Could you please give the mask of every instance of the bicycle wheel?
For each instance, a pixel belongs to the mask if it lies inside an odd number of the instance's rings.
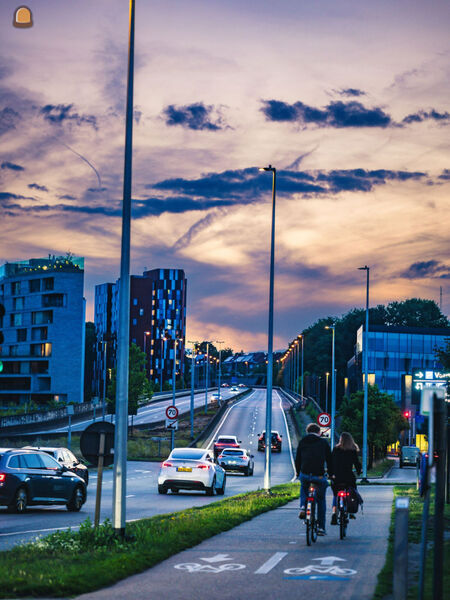
[[[312,504],[311,509],[311,538],[313,542],[316,542],[318,535],[318,524],[316,512],[316,504],[315,500]]]
[[[311,534],[312,530],[310,522],[308,520],[305,522],[306,528],[306,541],[308,546],[311,546],[312,542],[312,539]]]
[[[346,525],[347,527],[346,520],[346,516],[345,511],[342,507],[339,511],[339,518],[340,534],[340,538],[341,540],[345,538],[346,534]]]

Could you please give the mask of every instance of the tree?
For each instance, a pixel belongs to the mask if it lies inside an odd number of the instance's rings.
[[[374,457],[384,455],[387,445],[397,442],[400,431],[408,429],[408,422],[403,416],[400,409],[396,404],[392,395],[380,392],[378,385],[369,386],[368,393],[368,451],[369,467],[371,467]],[[340,430],[350,432],[357,443],[362,447],[363,436],[364,391],[358,391],[349,398],[344,397],[340,406],[338,413],[341,419],[340,424]]]
[[[449,327],[449,322],[446,316],[442,314],[441,310],[434,301],[424,299],[413,298],[400,302],[391,302],[386,308],[386,325],[418,327],[429,327],[444,328]]]
[[[152,388],[145,372],[146,357],[145,354],[136,344],[132,343],[129,350],[129,374],[128,397],[128,415],[137,415],[138,403],[140,398],[145,397],[149,400],[152,396]],[[108,414],[115,414],[116,410],[116,369],[112,369],[112,374],[110,383],[108,387]]]
[[[445,339],[445,344],[444,348],[441,348],[436,350],[436,354],[439,360],[443,366],[445,370],[450,370],[450,337]]]

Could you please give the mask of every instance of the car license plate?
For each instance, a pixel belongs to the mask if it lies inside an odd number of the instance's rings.
[[[192,468],[190,467],[177,467],[177,471],[180,472],[192,472]]]

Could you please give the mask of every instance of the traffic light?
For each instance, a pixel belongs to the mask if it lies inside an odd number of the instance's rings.
[[[403,411],[403,416],[407,419],[409,419],[411,416],[411,411],[407,410]]]

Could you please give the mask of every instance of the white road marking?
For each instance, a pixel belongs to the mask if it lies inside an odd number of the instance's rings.
[[[234,404],[227,410],[218,426],[214,432],[212,436],[210,441],[206,447],[206,449],[209,449],[225,421],[232,409],[239,405],[241,403],[251,398],[256,392],[257,391],[253,391],[250,395],[237,402]]]
[[[286,431],[289,443],[288,445],[289,449],[291,462],[293,470],[293,476],[291,480],[293,483],[296,479],[296,470],[292,450],[291,440],[287,423],[286,417],[284,411],[282,407],[282,399],[278,392],[278,391],[275,390],[275,392],[279,398],[280,402],[280,408],[284,419]]]
[[[286,552],[277,552],[260,567],[254,574],[266,574],[272,570],[288,553]]]
[[[202,560],[209,563],[221,562],[230,560],[232,558],[227,554],[218,554],[214,556],[207,558],[201,558],[201,560]]]
[[[311,560],[314,560],[321,561],[321,565],[328,566],[333,565],[334,562],[339,561],[346,561],[346,559],[344,559],[337,557],[332,556],[328,556],[328,557],[315,558]]]
[[[126,495],[126,498],[130,498],[135,497],[134,493],[133,495]]]
[[[220,573],[226,571],[231,571],[245,569],[246,565],[240,564],[226,563],[219,566],[207,565],[196,563],[183,563],[174,566],[174,568],[187,571],[191,573],[195,572]]]

